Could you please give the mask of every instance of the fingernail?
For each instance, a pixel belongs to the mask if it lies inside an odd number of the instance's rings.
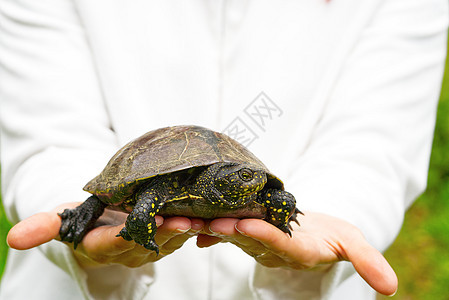
[[[239,232],[241,234],[245,236],[247,236],[247,235],[244,231],[240,230],[237,226],[237,223],[235,226],[235,230]]]
[[[164,222],[164,219],[162,217],[156,216],[155,220],[156,224],[157,227],[161,226]]]
[[[387,296],[390,297],[394,297],[396,295],[397,291],[397,290],[392,294]]]
[[[210,234],[209,235],[220,237],[224,235],[223,234],[219,232],[217,232],[213,230],[212,230],[211,226],[209,226],[209,230]]]
[[[215,235],[213,236],[219,235],[214,231],[212,229],[210,225],[208,228],[208,230],[210,235]]]
[[[204,226],[204,221],[199,222],[194,220],[194,218],[191,222],[191,230],[194,231],[198,232],[202,230],[203,230]]]
[[[187,232],[191,229],[190,228],[186,229],[179,229],[179,228],[174,231],[177,233],[182,234]]]
[[[188,235],[193,236],[197,235],[197,234],[201,231],[197,230],[191,228],[187,233]]]

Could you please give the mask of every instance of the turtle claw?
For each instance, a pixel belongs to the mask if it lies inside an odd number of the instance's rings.
[[[124,240],[129,241],[133,240],[133,239],[129,234],[127,229],[125,228],[127,227],[123,227],[119,233],[119,234],[116,235],[116,237],[122,237]]]
[[[305,215],[298,209],[296,207],[289,219],[288,223],[277,226],[279,229],[286,233],[291,237],[292,237],[292,233],[291,232],[293,229],[292,224],[291,226],[290,221],[294,221],[297,225],[301,225],[300,224],[297,218],[298,213],[302,215]]]
[[[297,218],[298,213],[299,214],[304,215],[303,211],[302,213],[298,208],[295,208],[295,209],[291,216],[289,220],[292,221],[293,221],[298,225],[300,226],[300,224]],[[292,229],[291,225],[290,224],[288,225],[290,229]]]
[[[159,248],[157,244],[156,244],[154,240],[150,240],[147,244],[143,245],[142,246],[149,250],[151,250],[155,252],[156,252],[157,257],[159,254]]]
[[[139,244],[149,250],[154,251],[155,251],[158,256],[159,252],[159,248],[157,244],[156,244],[154,240],[150,240],[149,242],[145,244],[137,242],[135,243]],[[119,233],[119,234],[116,235],[116,237],[121,237],[125,240],[127,241],[131,241],[134,240],[131,236],[126,228],[127,227],[123,227]]]
[[[71,223],[65,220],[68,219],[72,217],[73,215],[72,210],[68,209],[66,209],[62,212],[64,213],[58,213],[58,217],[59,215],[61,218],[61,226],[59,232],[61,239],[65,238],[70,232],[69,231],[71,227],[70,224]]]
[[[282,231],[286,233],[291,237],[292,237],[292,234],[290,228],[291,230],[291,226],[288,224],[283,224],[285,225],[281,225],[277,227]]]
[[[90,228],[89,224],[89,220],[84,219],[80,220],[77,220],[80,214],[76,207],[75,209],[65,209],[63,213],[58,214],[61,218],[61,225],[59,233],[61,241],[69,242],[73,242],[74,246],[74,249],[76,249],[78,244],[80,243],[86,233]],[[84,217],[88,217],[85,214]]]
[[[73,242],[75,250],[85,235],[94,225],[96,221],[103,212],[106,205],[100,201],[97,197],[91,195],[87,200],[77,207],[73,209],[66,209],[61,213],[57,213],[61,218],[61,225],[59,233],[61,241],[69,242]]]

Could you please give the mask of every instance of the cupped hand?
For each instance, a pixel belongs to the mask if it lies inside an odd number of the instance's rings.
[[[307,211],[300,220],[301,226],[293,224],[292,238],[272,225],[262,220],[254,219],[246,219],[242,220],[230,218],[217,219],[210,222],[205,233],[198,236],[197,243],[198,247],[207,247],[222,241],[233,243],[264,266],[271,267],[281,267],[301,270],[306,269],[327,268],[332,263],[343,260],[350,261],[361,276],[370,286],[378,292],[385,295],[392,295],[397,291],[398,281],[395,273],[382,254],[368,243],[360,231],[354,226],[342,220],[326,215]]]
[[[116,236],[124,226],[127,214],[106,209],[104,214],[98,220],[95,228],[86,234],[74,253],[79,263],[84,267],[93,267],[116,263],[131,267],[137,267],[149,262],[156,261],[180,248],[188,239],[204,228],[204,221],[200,219],[192,219],[181,217],[163,218],[156,215],[156,221],[158,228],[155,238],[156,243],[160,246],[159,256],[132,241],[128,241]],[[55,239],[59,239],[59,229],[62,221],[56,212],[61,212],[66,208],[73,208],[81,203],[71,203],[60,206],[51,212],[38,213],[18,223],[9,231],[7,239],[8,245],[14,249],[23,250],[35,247]],[[66,243],[72,250],[74,244]]]

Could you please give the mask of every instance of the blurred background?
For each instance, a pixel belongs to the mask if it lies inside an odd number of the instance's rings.
[[[449,60],[446,60],[446,73],[443,83],[439,106],[434,140],[430,166],[427,191],[418,199],[406,214],[403,228],[398,238],[385,254],[388,260],[395,270],[399,278],[399,289],[393,299],[449,299],[449,166]],[[5,216],[0,197],[0,278],[3,271],[7,254],[6,235],[11,226]],[[380,295],[377,299],[391,299]]]

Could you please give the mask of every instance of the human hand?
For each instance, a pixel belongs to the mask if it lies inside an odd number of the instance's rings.
[[[75,256],[82,267],[93,267],[116,263],[131,267],[139,267],[146,263],[156,261],[180,248],[185,241],[203,229],[204,221],[200,219],[192,219],[181,217],[163,218],[156,215],[156,221],[158,228],[155,239],[160,247],[159,256],[132,241],[127,241],[116,236],[123,227],[127,214],[115,211],[106,210],[96,223],[96,227],[87,233],[74,252]],[[56,212],[61,212],[66,208],[73,208],[81,203],[71,203],[60,206],[51,212],[38,213],[18,223],[9,231],[7,239],[8,245],[14,249],[23,250],[35,247],[55,239],[59,239],[59,230],[62,222]],[[74,244],[66,243],[72,250]]]
[[[378,292],[385,295],[392,295],[397,291],[398,281],[395,273],[381,253],[370,245],[356,227],[342,220],[323,214],[308,212],[300,220],[301,226],[293,224],[292,238],[272,225],[262,220],[254,219],[242,219],[224,218],[211,221],[205,233],[198,236],[197,243],[198,247],[207,247],[222,241],[233,243],[264,266],[271,267],[281,267],[301,270],[305,269],[328,268],[331,263],[344,260],[349,261],[353,264],[356,270],[367,283]]]

